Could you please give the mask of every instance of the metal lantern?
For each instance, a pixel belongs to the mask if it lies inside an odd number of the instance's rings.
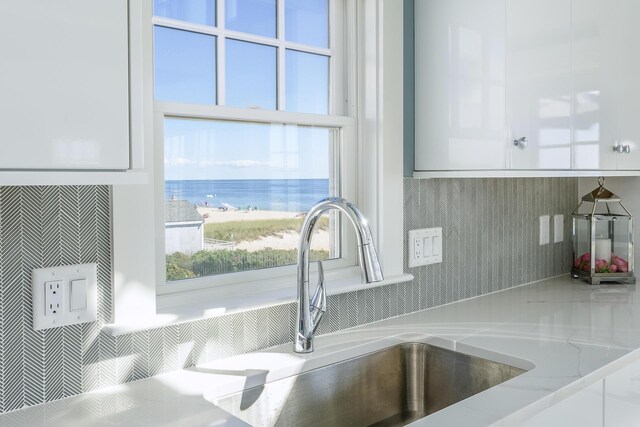
[[[572,276],[586,281],[591,284],[599,284],[603,282],[611,282],[629,284],[635,284],[633,269],[633,221],[632,216],[627,209],[623,206],[619,197],[604,187],[605,180],[602,176],[598,181],[599,187],[584,196],[572,214],[573,261]]]

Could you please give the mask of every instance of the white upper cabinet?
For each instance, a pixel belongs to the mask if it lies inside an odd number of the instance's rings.
[[[505,0],[417,0],[415,4],[416,70],[416,150],[415,169],[420,170],[504,169],[506,165],[505,136]]]
[[[2,140],[0,147],[0,170],[35,170],[39,171],[90,170],[125,170],[130,168],[128,9],[128,0],[58,0],[54,1],[20,0],[3,5],[0,20],[0,125]]]
[[[612,0],[608,3],[619,3],[618,23],[616,27],[618,34],[616,48],[618,55],[617,62],[618,80],[618,108],[617,112],[618,124],[617,143],[623,147],[623,153],[618,155],[617,170],[640,170],[640,120],[639,116],[640,106],[640,28],[637,21],[640,16],[640,0]]]
[[[507,81],[507,125],[510,138],[509,149],[512,169],[571,169],[571,110],[570,106],[571,84],[571,0],[509,0],[506,5],[507,13],[506,25],[507,31],[506,69]]]
[[[640,53],[637,42],[640,38],[640,32],[635,21],[640,14],[640,3],[635,0],[582,0],[573,2],[572,59],[574,126],[573,148],[574,152],[573,167],[577,169],[640,170],[640,122],[637,118],[637,112],[640,107]]]
[[[640,171],[640,121],[637,117],[640,101],[640,30],[635,21],[640,14],[640,0],[415,0],[415,176],[518,176],[637,175]]]
[[[578,169],[617,169],[617,153],[612,150],[617,140],[618,100],[617,77],[619,69],[618,20],[618,9],[615,3],[619,0],[580,0],[573,3],[572,17],[573,21],[572,36],[573,122],[573,168]]]

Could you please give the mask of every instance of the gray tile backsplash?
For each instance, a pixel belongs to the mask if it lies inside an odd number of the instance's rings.
[[[443,227],[443,263],[408,269],[405,250],[405,270],[415,275],[413,286],[426,294],[426,307],[421,304],[420,308],[435,306],[566,273],[571,263],[570,213],[577,204],[577,179],[569,178],[467,179],[404,179],[405,210],[404,215],[405,249],[408,230],[419,228]],[[563,242],[539,246],[539,216],[564,214],[565,222]]]
[[[109,187],[101,186],[0,187],[0,413],[107,386],[131,381],[227,356],[261,349],[291,341],[295,312],[295,304],[286,304],[115,337],[104,334],[100,329],[111,316],[111,244]],[[444,263],[411,269],[404,268],[416,276],[413,282],[351,292],[328,298],[328,313],[320,328],[320,333],[327,333],[502,289],[566,272],[570,262],[569,227],[565,227],[565,243],[538,247],[538,215],[570,212],[577,199],[577,179],[470,179],[404,180],[405,206],[404,230],[421,227],[442,226],[444,235]],[[32,330],[30,275],[33,268],[88,262],[98,263],[99,320],[93,323],[38,331]]]

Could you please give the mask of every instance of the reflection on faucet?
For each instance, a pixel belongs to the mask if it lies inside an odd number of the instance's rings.
[[[294,339],[294,351],[298,353],[308,353],[313,351],[313,337],[326,310],[326,293],[324,285],[324,276],[321,262],[318,262],[319,270],[319,279],[318,286],[311,300],[309,296],[309,254],[312,234],[315,224],[322,214],[331,209],[336,209],[345,214],[353,225],[356,230],[359,258],[363,283],[370,283],[384,280],[369,227],[366,220],[356,206],[342,198],[328,198],[321,201],[311,208],[307,214],[302,227],[298,251],[297,274],[297,284],[298,288],[297,297],[297,318],[296,325],[297,329]]]

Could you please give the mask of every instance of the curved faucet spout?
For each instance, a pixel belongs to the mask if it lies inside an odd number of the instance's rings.
[[[358,248],[359,261],[363,283],[370,283],[383,280],[383,276],[369,227],[365,218],[356,206],[342,198],[328,198],[321,201],[311,208],[307,214],[302,227],[298,251],[297,272],[298,305],[296,326],[297,330],[294,340],[294,351],[300,353],[313,352],[313,337],[326,310],[326,294],[324,286],[324,277],[321,263],[319,263],[319,272],[320,280],[316,291],[312,299],[309,298],[309,255],[312,235],[315,225],[322,214],[330,210],[335,209],[345,214],[355,228]]]

